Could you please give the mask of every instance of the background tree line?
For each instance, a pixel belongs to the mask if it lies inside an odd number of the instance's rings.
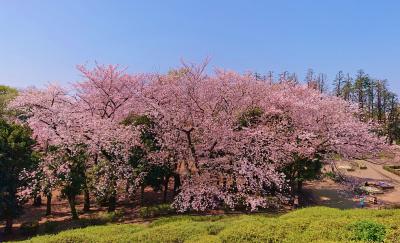
[[[383,136],[387,136],[387,140],[389,144],[400,142],[400,112],[398,95],[390,90],[387,79],[377,79],[373,78],[362,70],[359,70],[354,76],[348,73],[341,71],[338,72],[330,85],[326,74],[322,73],[315,73],[313,69],[308,69],[305,77],[304,82],[309,87],[324,93],[328,93],[344,99],[358,105],[360,120],[367,122],[372,122],[378,124],[378,133]],[[261,80],[272,83],[278,83],[286,80],[290,80],[295,83],[300,83],[297,73],[284,72],[275,77],[273,72],[270,71],[265,75],[255,72],[254,74],[255,78]]]
[[[359,70],[354,78],[348,74],[345,75],[342,71],[338,72],[333,82],[333,91],[335,95],[344,99],[358,104],[360,112],[360,119],[366,121],[376,122],[379,126],[381,134],[387,136],[389,143],[398,142],[400,138],[399,109],[399,103],[397,95],[389,89],[388,85],[386,80],[376,79],[372,78],[362,70]]]

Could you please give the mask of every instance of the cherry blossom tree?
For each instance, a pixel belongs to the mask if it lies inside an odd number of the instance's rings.
[[[138,78],[121,74],[114,66],[98,66],[92,71],[88,71],[82,67],[79,67],[85,77],[85,81],[75,84],[70,91],[52,84],[43,90],[31,89],[23,91],[20,96],[12,102],[11,107],[23,110],[26,121],[33,130],[39,145],[37,149],[46,154],[49,147],[55,148],[59,157],[63,159],[64,166],[56,167],[65,169],[64,174],[72,173],[77,166],[74,159],[84,148],[87,159],[83,165],[84,175],[90,169],[102,172],[94,174],[102,178],[94,178],[97,183],[92,183],[96,195],[101,195],[105,189],[112,191],[107,196],[110,203],[110,210],[115,209],[116,195],[116,188],[119,180],[128,177],[131,172],[126,165],[130,149],[136,142],[137,135],[134,130],[121,124],[121,119],[123,118],[124,106],[133,96],[127,87],[134,87],[134,82],[138,82]],[[54,155],[42,157],[46,168],[55,167],[50,165],[54,163]],[[69,199],[73,211],[74,194]],[[88,182],[84,181],[84,189],[87,189]],[[73,175],[64,175],[65,178],[71,178]],[[84,195],[88,198],[88,190]],[[61,173],[52,173],[56,175]]]
[[[254,210],[277,204],[276,198],[283,200],[294,182],[301,182],[320,170],[319,163],[330,162],[330,156],[338,154],[345,157],[362,157],[384,149],[384,142],[372,133],[373,126],[359,121],[356,116],[357,109],[347,102],[320,92],[282,77],[279,83],[266,82],[251,75],[222,70],[209,74],[205,71],[207,64],[199,65],[187,65],[165,74],[128,75],[117,66],[97,66],[91,71],[79,65],[84,80],[74,84],[68,90],[52,84],[43,90],[29,89],[22,92],[13,102],[11,106],[24,111],[24,117],[38,143],[38,150],[43,151],[43,168],[55,168],[63,170],[54,174],[58,185],[65,189],[71,185],[72,174],[78,167],[84,179],[79,188],[85,190],[88,198],[88,189],[90,184],[96,196],[108,202],[110,212],[115,209],[118,188],[125,188],[132,192],[151,175],[151,168],[163,168],[169,173],[174,172],[177,192],[173,204],[179,211],[196,210],[202,211],[223,206],[231,208],[245,207]],[[147,165],[138,169],[140,163],[132,162],[133,148],[140,148]],[[133,117],[144,117],[152,123],[135,124],[128,120]],[[152,147],[143,138],[143,134],[151,134]],[[56,148],[57,154],[47,152],[49,147]],[[92,175],[95,183],[89,183],[88,173]]]
[[[258,81],[250,75],[242,75],[232,72],[218,71],[212,76],[206,75],[204,71],[205,65],[195,66],[186,65],[182,69],[169,74],[156,76],[144,92],[146,112],[155,122],[162,148],[159,154],[155,155],[159,161],[174,160],[177,168],[184,164],[185,169],[182,175],[181,193],[175,198],[175,206],[182,210],[203,210],[220,206],[224,204],[232,208],[242,203],[253,210],[269,205],[268,196],[280,191],[286,187],[288,178],[282,173],[283,169],[300,161],[306,162],[301,168],[308,167],[317,160],[328,161],[330,155],[337,154],[348,157],[356,157],[375,152],[383,148],[383,141],[370,132],[372,127],[358,121],[354,114],[356,110],[348,103],[339,99],[322,94],[305,86],[283,80],[278,85]],[[299,179],[301,170],[297,169],[293,172]]]

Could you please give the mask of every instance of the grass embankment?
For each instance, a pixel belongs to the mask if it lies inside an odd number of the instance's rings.
[[[209,243],[216,242],[294,242],[298,243],[313,242],[366,242],[370,239],[370,242],[400,242],[400,210],[341,210],[322,207],[314,207],[299,210],[282,215],[251,215],[229,216],[175,216],[158,219],[149,224],[112,224],[104,226],[97,226],[65,231],[56,235],[49,235],[32,238],[30,242],[143,242],[205,242]]]

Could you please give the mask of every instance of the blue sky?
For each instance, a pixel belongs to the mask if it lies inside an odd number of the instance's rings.
[[[193,1],[113,1],[67,0],[63,1],[31,0],[1,1],[0,14],[0,83],[18,87],[41,86],[48,82],[56,81],[63,83],[79,80],[80,76],[75,67],[77,64],[110,63],[127,66],[129,72],[162,72],[179,65],[181,59],[194,62],[199,62],[207,57],[211,58],[210,68],[218,67],[240,71],[252,71],[265,72],[272,69],[277,73],[287,70],[298,73],[302,78],[308,68],[312,68],[317,72],[325,72],[331,81],[338,70],[353,73],[362,68],[374,78],[387,78],[392,88],[400,95],[400,70],[399,66],[400,42],[400,1],[353,0],[319,1],[311,0],[293,1]]]

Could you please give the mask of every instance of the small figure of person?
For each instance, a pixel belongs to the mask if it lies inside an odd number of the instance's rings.
[[[365,195],[362,195],[360,199],[360,208],[364,208],[365,206],[365,202],[366,198]]]
[[[373,196],[373,203],[374,205],[378,204],[378,200],[376,196]]]
[[[298,195],[295,195],[293,203],[293,209],[297,209],[299,206],[299,200]]]

